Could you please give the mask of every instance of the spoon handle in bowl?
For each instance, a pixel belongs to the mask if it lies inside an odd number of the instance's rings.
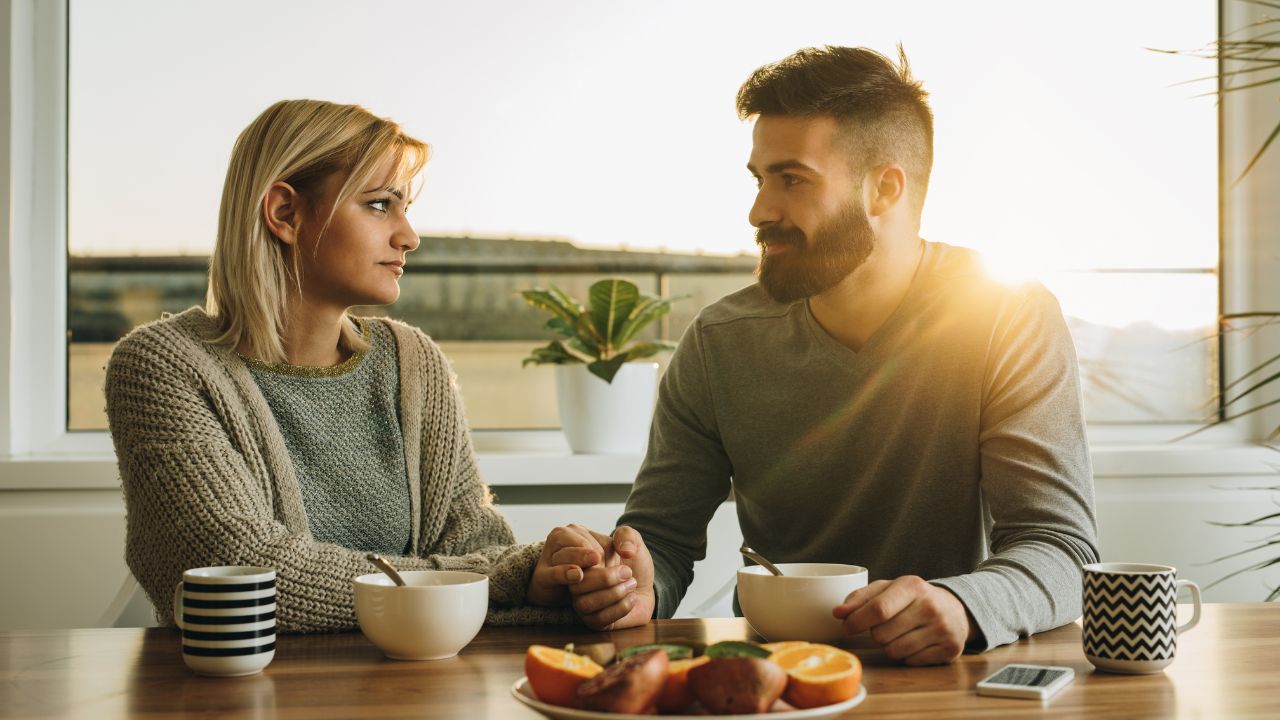
[[[406,583],[393,566],[388,561],[377,554],[373,553],[369,553],[365,558],[380,569],[398,586],[404,586]]]

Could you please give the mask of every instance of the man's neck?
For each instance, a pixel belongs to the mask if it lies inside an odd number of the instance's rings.
[[[918,237],[913,242],[879,243],[865,263],[829,291],[809,299],[808,306],[818,324],[835,340],[855,351],[860,351],[892,314],[907,293],[923,253],[924,243]]]

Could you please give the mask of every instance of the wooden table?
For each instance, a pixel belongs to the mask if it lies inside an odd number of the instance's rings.
[[[359,634],[280,637],[275,661],[260,675],[246,678],[203,678],[188,672],[181,659],[177,632],[171,629],[100,629],[12,632],[0,634],[0,717],[123,718],[127,717],[434,718],[531,719],[541,717],[511,699],[508,688],[523,674],[524,648],[533,643],[555,645],[610,640],[622,647],[648,642],[691,640],[704,643],[750,637],[749,627],[740,619],[658,621],[642,628],[604,634],[569,627],[486,628],[458,657],[442,661],[404,662],[387,660]],[[1081,652],[1079,624],[1071,624],[981,655],[968,655],[946,667],[907,668],[890,661],[863,636],[849,643],[864,663],[868,699],[845,715],[852,718],[1000,718],[1004,717],[1173,718],[1280,717],[1280,603],[1205,606],[1200,625],[1180,638],[1179,657],[1164,673],[1145,676],[1120,676],[1093,671]],[[1077,670],[1075,683],[1046,705],[1034,701],[978,697],[973,689],[977,681],[1009,662],[1067,665]]]

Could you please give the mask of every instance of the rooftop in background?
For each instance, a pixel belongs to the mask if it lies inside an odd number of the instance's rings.
[[[619,249],[615,250],[581,248],[562,240],[527,240],[507,238],[421,236],[422,246],[408,255],[406,270],[410,272],[493,272],[516,273],[571,272],[649,273],[662,272],[697,273],[732,273],[753,272],[758,258],[752,254],[724,255]],[[138,272],[187,272],[207,269],[208,255],[160,256],[135,255],[123,256],[73,256],[69,257],[69,268],[74,272],[108,272],[124,270]]]

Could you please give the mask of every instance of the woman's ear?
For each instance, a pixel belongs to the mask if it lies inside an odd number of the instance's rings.
[[[279,241],[290,246],[297,244],[302,220],[302,197],[291,185],[281,181],[276,181],[268,188],[262,207],[263,219],[269,233]]]

